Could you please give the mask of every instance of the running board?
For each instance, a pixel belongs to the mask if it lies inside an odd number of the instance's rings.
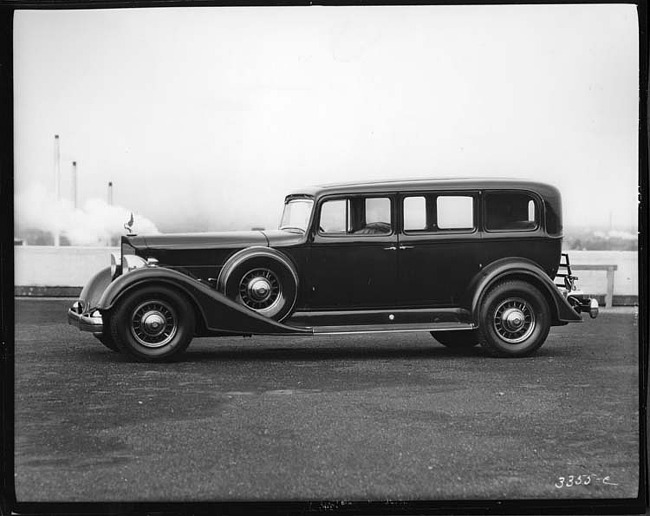
[[[468,310],[460,308],[429,308],[425,309],[364,310],[332,311],[308,311],[296,312],[282,323],[288,326],[310,328],[331,327],[335,328],[342,327],[350,328],[354,327],[387,328],[396,327],[408,329],[413,328],[422,328],[423,330],[451,324],[455,328],[460,324],[472,324],[472,318]]]
[[[367,333],[415,332],[443,331],[472,330],[476,326],[470,323],[452,322],[442,322],[440,323],[395,324],[354,325],[336,326],[318,326],[312,328],[314,335],[321,335],[348,334]]]

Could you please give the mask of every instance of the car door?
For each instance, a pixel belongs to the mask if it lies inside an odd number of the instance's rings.
[[[398,250],[398,303],[400,307],[457,307],[470,282],[480,268],[480,234],[478,230],[478,192],[443,192],[401,194],[398,200],[401,216]]]
[[[309,306],[310,310],[352,310],[388,308],[394,306],[396,301],[397,257],[397,235],[395,230],[394,197],[389,195],[355,196],[331,196],[320,201],[316,208],[315,221],[310,248],[307,274]]]

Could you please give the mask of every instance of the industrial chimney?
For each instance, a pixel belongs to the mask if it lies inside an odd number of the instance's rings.
[[[77,174],[77,162],[73,160],[72,165],[72,179],[73,197],[74,209],[76,210],[78,207],[78,201]]]
[[[56,199],[57,205],[60,201],[60,144],[59,135],[55,133],[54,138],[54,161],[55,183],[55,187]],[[58,247],[60,244],[60,236],[58,228],[54,230],[54,245]]]

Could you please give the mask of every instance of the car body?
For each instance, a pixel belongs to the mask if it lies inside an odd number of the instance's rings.
[[[120,256],[112,256],[112,264],[91,279],[67,315],[70,323],[92,333],[108,347],[147,361],[169,360],[182,354],[193,337],[233,335],[292,335],[427,331],[448,348],[465,349],[481,343],[491,355],[509,357],[530,355],[544,343],[550,327],[580,321],[583,311],[595,318],[599,304],[578,291],[566,255],[562,255],[562,213],[560,192],[553,186],[533,181],[476,178],[385,181],[336,184],[303,189],[287,194],[279,230],[143,236],[131,234],[122,237]]]

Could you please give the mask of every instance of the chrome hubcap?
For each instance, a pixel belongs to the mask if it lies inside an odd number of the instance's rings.
[[[165,327],[165,319],[163,314],[157,311],[150,311],[145,314],[142,318],[142,328],[145,333],[150,336],[156,336],[163,332]]]
[[[274,306],[278,302],[281,297],[281,288],[279,280],[275,273],[269,269],[263,268],[250,270],[241,280],[239,286],[239,293],[243,303],[250,308],[257,310],[267,310]]]
[[[531,306],[524,300],[520,298],[509,298],[502,302],[497,308],[494,316],[493,327],[501,339],[509,343],[514,344],[520,343],[528,339],[535,329],[536,321],[534,313]]]
[[[525,317],[524,312],[516,308],[511,308],[504,311],[502,318],[504,327],[509,331],[515,332],[521,329],[525,322]]]
[[[257,302],[263,302],[267,300],[271,294],[272,290],[272,286],[270,282],[265,278],[257,277],[251,280],[247,286],[247,290],[251,298]]]
[[[146,301],[138,306],[133,312],[131,320],[131,333],[138,343],[146,347],[153,348],[161,347],[167,344],[173,339],[176,334],[178,327],[176,315],[172,307],[165,302],[161,301]]]

